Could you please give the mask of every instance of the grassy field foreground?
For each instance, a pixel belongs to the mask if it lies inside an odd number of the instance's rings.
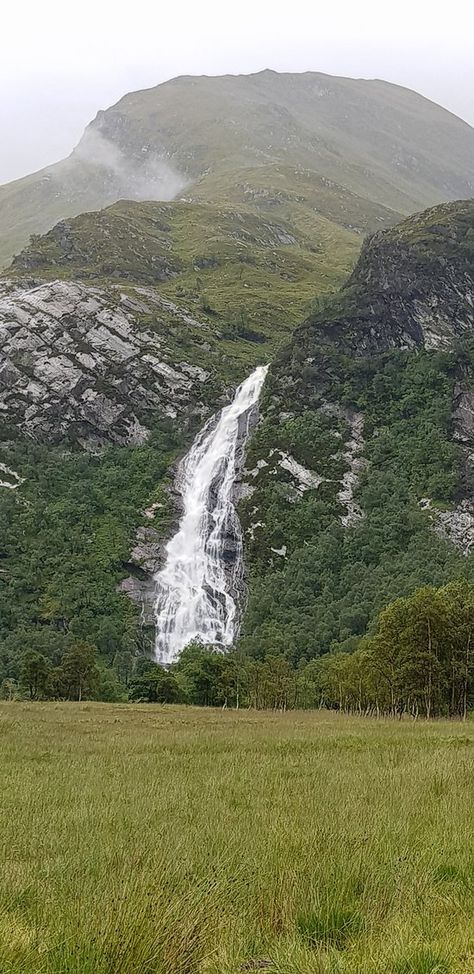
[[[376,722],[321,712],[280,715],[124,705],[0,704],[1,810],[0,972],[6,974],[228,974],[257,969],[289,974],[449,974],[474,971],[474,851],[473,822],[474,724]]]

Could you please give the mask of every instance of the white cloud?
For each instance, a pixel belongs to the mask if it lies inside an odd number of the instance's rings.
[[[113,173],[118,185],[117,196],[139,200],[171,200],[184,190],[187,180],[165,161],[154,154],[138,167],[134,165],[132,160],[126,158],[117,146],[111,142],[99,131],[88,128],[73,154],[88,162],[104,167]]]

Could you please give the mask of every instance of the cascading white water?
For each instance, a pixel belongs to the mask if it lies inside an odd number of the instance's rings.
[[[238,625],[235,584],[242,570],[242,543],[239,523],[233,501],[234,486],[240,447],[248,433],[252,408],[257,402],[269,367],[262,366],[257,368],[237,390],[233,402],[210,420],[196,438],[189,452],[180,464],[178,488],[182,497],[183,511],[178,530],[167,546],[164,568],[155,576],[156,586],[155,616],[156,622],[156,659],[164,665],[171,663],[186,645],[195,640],[226,647],[232,643]],[[231,537],[236,548],[231,569],[225,564],[226,540]]]

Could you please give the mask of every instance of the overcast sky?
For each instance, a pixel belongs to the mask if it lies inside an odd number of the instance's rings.
[[[391,0],[248,0],[125,0],[81,0],[73,5],[64,0],[27,0],[5,3],[2,10],[0,69],[0,182],[8,181],[65,156],[73,148],[88,121],[128,91],[150,86],[180,74],[248,73],[267,67],[282,71],[313,70],[356,77],[381,78],[414,88],[474,124],[474,3],[470,0]]]

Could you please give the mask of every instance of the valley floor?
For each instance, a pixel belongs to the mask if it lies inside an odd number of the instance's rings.
[[[409,723],[351,718],[325,712],[276,714],[133,705],[0,703],[0,829],[2,882],[0,888],[0,971],[4,974],[228,974],[263,969],[280,974],[456,974],[474,971],[474,839],[472,825],[474,765],[474,722]]]

